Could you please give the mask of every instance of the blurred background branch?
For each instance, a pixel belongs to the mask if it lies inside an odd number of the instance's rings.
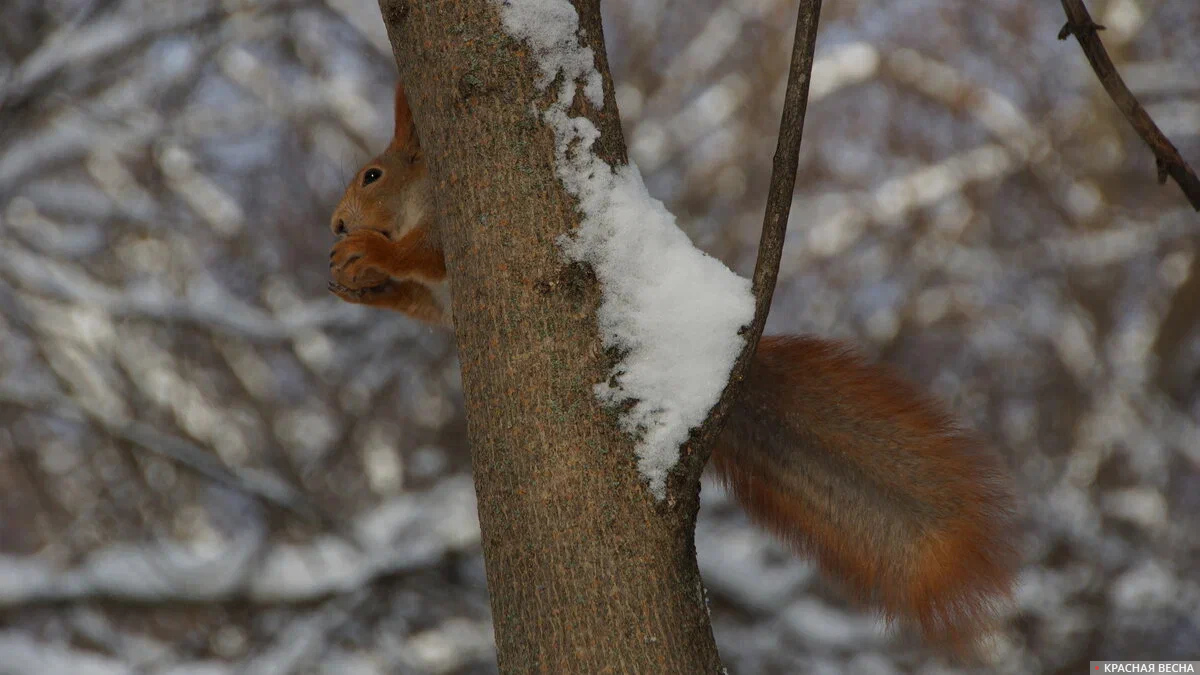
[[[1200,179],[1171,142],[1164,135],[1123,81],[1112,62],[1097,32],[1105,28],[1093,21],[1082,0],[1061,0],[1069,19],[1057,36],[1061,41],[1070,35],[1075,36],[1105,89],[1118,108],[1153,152],[1156,158],[1159,182],[1164,184],[1169,174],[1182,190],[1194,209],[1200,212]]]

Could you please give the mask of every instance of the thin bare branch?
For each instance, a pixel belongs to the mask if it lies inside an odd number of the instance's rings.
[[[1200,179],[1171,142],[1166,137],[1125,84],[1108,55],[1097,33],[1104,28],[1093,21],[1082,0],[1060,0],[1069,19],[1057,36],[1061,41],[1071,35],[1076,37],[1095,73],[1108,94],[1139,135],[1156,156],[1159,183],[1165,183],[1168,175],[1178,184],[1193,207],[1200,212]]]
[[[724,392],[703,426],[694,437],[697,448],[709,448],[722,428],[749,368],[765,326],[777,280],[788,219],[793,196],[815,50],[815,43],[822,0],[802,0],[799,4],[798,15],[778,140],[774,157],[767,202],[752,286],[756,301],[754,320],[743,332],[746,342],[732,370]]]

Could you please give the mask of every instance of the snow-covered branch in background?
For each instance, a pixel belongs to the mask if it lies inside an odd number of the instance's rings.
[[[390,635],[382,654],[365,655],[339,644],[337,630],[353,619],[353,613],[369,594],[363,591],[346,601],[331,601],[292,621],[252,654],[239,661],[231,662],[216,659],[190,660],[176,655],[178,645],[144,637],[134,640],[122,640],[115,627],[98,614],[89,613],[76,622],[88,624],[90,636],[105,644],[112,656],[73,646],[43,643],[22,630],[0,630],[0,647],[5,675],[40,675],[64,673],[75,675],[276,675],[306,671],[305,666],[318,660],[323,666],[316,672],[361,675],[382,675],[395,672],[444,673],[460,672],[470,662],[490,656],[495,650],[490,623],[455,618],[410,635]]]
[[[444,481],[425,493],[405,493],[357,517],[343,536],[324,535],[307,544],[267,543],[262,529],[248,528],[230,539],[210,541],[195,545],[178,542],[154,542],[142,544],[115,544],[93,551],[80,564],[60,570],[38,556],[0,556],[0,609],[36,603],[101,598],[152,603],[214,601],[242,599],[258,603],[291,603],[308,601],[361,589],[379,576],[426,568],[450,552],[467,549],[477,544],[479,535],[472,482],[468,477],[462,476]]]

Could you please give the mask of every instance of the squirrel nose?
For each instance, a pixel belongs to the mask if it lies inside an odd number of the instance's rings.
[[[344,220],[342,218],[338,218],[335,225],[334,229],[334,233],[339,236],[346,234],[346,228]]]

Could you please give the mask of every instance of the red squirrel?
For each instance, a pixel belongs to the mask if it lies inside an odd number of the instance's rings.
[[[816,561],[855,596],[878,607],[886,617],[913,621],[930,640],[970,647],[989,629],[998,605],[1010,597],[1018,561],[1013,493],[998,454],[957,426],[935,401],[886,367],[868,362],[840,343],[809,336],[769,336],[761,339],[740,395],[713,450],[710,465],[752,519]],[[429,323],[450,327],[452,321],[445,288],[447,274],[431,202],[426,167],[402,85],[395,95],[395,134],[389,146],[358,172],[332,216],[331,291],[346,301],[395,310]]]

